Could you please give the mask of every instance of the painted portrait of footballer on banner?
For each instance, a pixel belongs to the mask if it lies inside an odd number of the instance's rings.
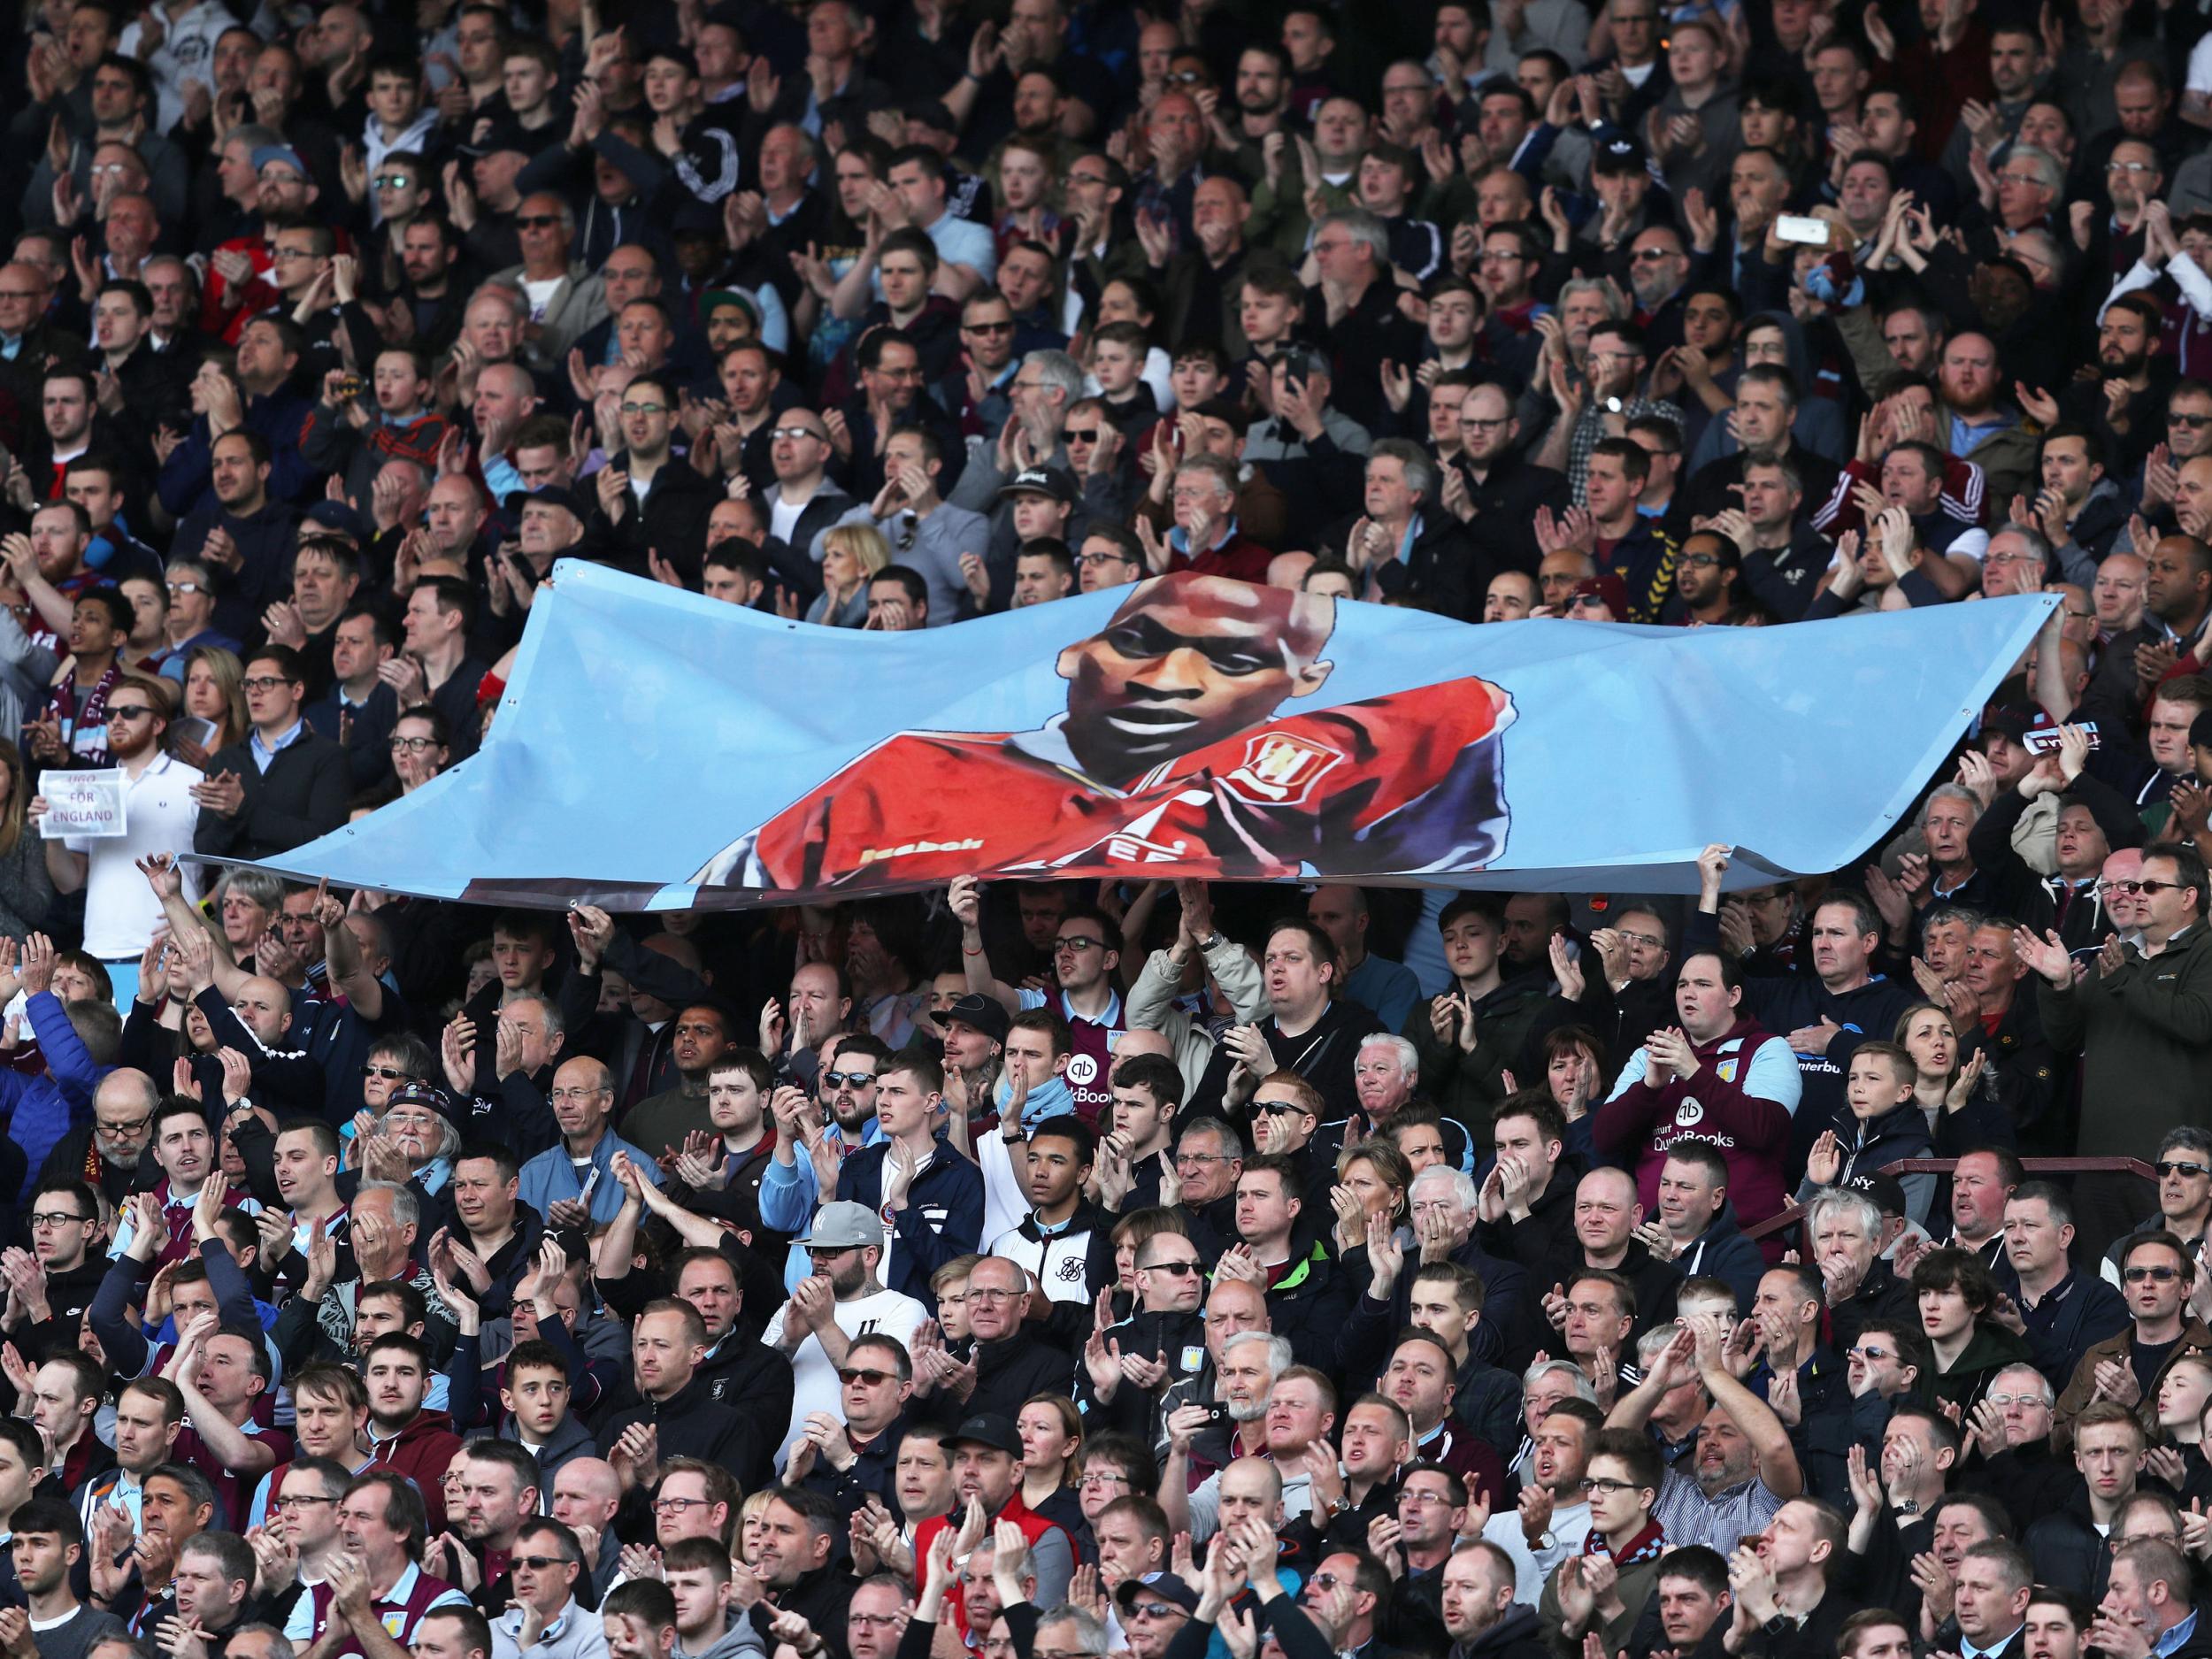
[[[1337,603],[1329,597],[1187,573],[1140,582],[1099,630],[1063,647],[1055,665],[1066,687],[1065,710],[1033,730],[902,732],[883,739],[723,849],[694,879],[777,891],[853,891],[944,880],[958,874],[1095,876],[1172,864],[1179,873],[1247,879],[1290,878],[1318,870],[1338,875],[1478,872],[1502,854],[1509,826],[1502,748],[1516,715],[1509,690],[1474,675],[1354,702],[1327,703]]]

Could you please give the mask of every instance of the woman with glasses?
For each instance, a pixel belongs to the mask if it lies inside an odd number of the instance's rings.
[[[443,714],[426,703],[403,710],[395,725],[388,744],[394,772],[398,777],[401,795],[410,794],[439,774],[450,760],[450,736]]]
[[[1095,1548],[1080,1502],[1076,1481],[1083,1464],[1084,1425],[1071,1399],[1064,1393],[1040,1392],[1023,1402],[1016,1416],[1017,1434],[1022,1448],[1020,1500],[1029,1511],[1061,1525],[1074,1541],[1079,1560],[1095,1559]]]
[[[840,525],[825,533],[822,565],[823,592],[809,608],[803,618],[810,623],[837,627],[863,628],[868,622],[868,582],[889,563],[889,549],[882,534],[870,525]]]

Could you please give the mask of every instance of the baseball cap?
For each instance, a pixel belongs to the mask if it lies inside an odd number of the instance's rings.
[[[1124,1580],[1116,1592],[1116,1602],[1125,1616],[1139,1599],[1149,1596],[1169,1602],[1188,1612],[1195,1612],[1200,1598],[1197,1592],[1178,1575],[1164,1573],[1148,1581],[1133,1577]]]
[[[699,310],[702,319],[710,318],[714,311],[724,306],[733,306],[747,313],[757,333],[760,326],[760,313],[758,305],[752,296],[734,288],[718,288],[706,292],[703,295]]]
[[[254,149],[251,158],[257,173],[271,163],[280,163],[289,167],[303,179],[311,177],[310,170],[296,149],[287,144],[265,144]]]
[[[2022,743],[2030,731],[2047,726],[2051,724],[2047,714],[2039,708],[2016,704],[2003,707],[1985,716],[1982,724],[1981,734],[1985,738],[1992,733],[2003,735],[2016,743]]]
[[[823,1248],[880,1248],[884,1241],[884,1226],[879,1215],[864,1204],[848,1200],[826,1203],[817,1212],[812,1227],[795,1243]]]
[[[1907,1212],[1906,1197],[1901,1183],[1893,1177],[1876,1171],[1855,1174],[1842,1185],[1847,1189],[1861,1192],[1872,1201],[1885,1217],[1901,1216]]]
[[[398,1085],[388,1096],[384,1111],[388,1113],[403,1106],[414,1106],[432,1111],[460,1128],[462,1121],[453,1097],[445,1090],[429,1083],[416,1079],[410,1079]]]
[[[956,121],[946,104],[941,99],[930,98],[911,102],[904,106],[902,112],[906,119],[918,122],[933,130],[949,135],[956,135],[960,130]]]
[[[1628,617],[1628,600],[1624,581],[1616,573],[1605,572],[1578,581],[1572,591],[1571,598],[1598,597],[1602,599],[1617,620],[1626,621]]]
[[[368,530],[359,513],[348,503],[326,498],[314,503],[304,515],[305,522],[351,540],[358,545],[370,540]]]
[[[1601,173],[1617,174],[1648,170],[1648,158],[1643,145],[1634,138],[1623,134],[1617,134],[1594,149],[1592,159],[1593,171]]]
[[[565,508],[581,524],[590,522],[590,511],[572,489],[560,485],[548,485],[537,491],[511,491],[503,500],[503,508],[511,517],[518,517],[524,507],[533,503]]]
[[[995,998],[969,992],[957,998],[941,1017],[946,1020],[958,1020],[997,1041],[1003,1042],[1010,1028],[1009,1017],[1002,1005]]]
[[[966,1418],[946,1443],[951,1447],[971,1442],[1006,1452],[1019,1459],[1022,1449],[1014,1421],[1002,1414],[985,1413]]]
[[[999,491],[1002,499],[1026,493],[1042,494],[1056,501],[1072,504],[1080,501],[1080,491],[1073,477],[1066,469],[1049,465],[1041,465],[1023,469]]]

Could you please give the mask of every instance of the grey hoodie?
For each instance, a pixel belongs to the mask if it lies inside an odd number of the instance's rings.
[[[728,1627],[720,1638],[707,1647],[695,1650],[687,1648],[680,1637],[674,1651],[675,1659],[739,1659],[739,1655],[749,1654],[758,1659],[765,1659],[766,1649],[763,1640],[746,1614],[739,1613],[733,1617]]]

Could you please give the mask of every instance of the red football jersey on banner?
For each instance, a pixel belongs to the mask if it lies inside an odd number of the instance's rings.
[[[887,739],[760,827],[729,870],[731,880],[783,890],[934,882],[979,871],[1099,873],[1148,864],[1172,864],[1189,875],[1238,879],[1292,878],[1309,862],[1325,862],[1333,873],[1479,868],[1498,853],[1506,826],[1494,741],[1513,717],[1507,695],[1486,680],[1472,677],[1269,721],[1160,764],[1119,790],[1038,752],[1069,754],[1056,728],[1020,733],[906,733]]]

